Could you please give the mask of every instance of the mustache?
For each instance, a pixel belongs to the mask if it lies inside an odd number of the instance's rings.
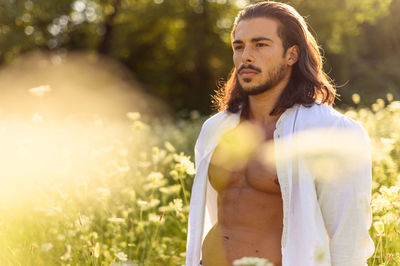
[[[261,72],[261,68],[260,70],[259,68],[252,65],[246,65],[248,66],[242,65],[243,66],[239,67],[238,71],[237,71],[238,73],[244,69],[249,69],[259,72]]]

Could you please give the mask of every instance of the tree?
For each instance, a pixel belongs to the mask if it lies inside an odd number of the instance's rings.
[[[145,85],[147,91],[163,99],[176,110],[187,109],[197,109],[204,113],[210,112],[210,93],[217,89],[221,79],[226,79],[233,66],[229,33],[236,15],[245,5],[257,1],[233,0],[61,0],[56,1],[40,0],[19,1],[15,0],[0,0],[0,64],[10,63],[20,54],[37,49],[54,50],[61,49],[65,51],[78,50],[101,53],[124,63],[141,83]],[[349,104],[351,94],[355,91],[372,96],[362,97],[366,103],[373,101],[378,94],[373,93],[379,90],[379,95],[387,91],[398,91],[399,78],[397,62],[399,33],[394,28],[400,24],[397,15],[400,0],[294,0],[290,2],[308,21],[324,51],[326,60],[325,69],[338,84],[348,84],[339,90],[343,100],[338,104]],[[385,41],[385,45],[373,38],[371,33]]]

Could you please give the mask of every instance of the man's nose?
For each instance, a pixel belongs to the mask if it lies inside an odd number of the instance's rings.
[[[245,47],[242,54],[242,60],[243,64],[250,64],[254,63],[254,58],[252,54],[251,48],[249,47]]]

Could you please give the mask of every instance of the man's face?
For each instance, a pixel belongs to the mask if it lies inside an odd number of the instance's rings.
[[[243,90],[246,94],[251,95],[259,94],[272,88],[279,84],[288,74],[287,60],[285,56],[282,41],[278,35],[278,21],[268,18],[254,18],[242,20],[238,24],[234,36],[233,45],[233,58],[235,67],[237,71],[237,79]]]

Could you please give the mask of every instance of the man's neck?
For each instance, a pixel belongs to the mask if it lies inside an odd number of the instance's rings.
[[[276,104],[279,98],[287,84],[287,82],[282,82],[275,87],[259,95],[249,96],[248,115],[250,121],[254,123],[258,124],[264,127],[268,127],[272,125],[275,126],[276,123],[280,116],[281,115],[270,115]]]

